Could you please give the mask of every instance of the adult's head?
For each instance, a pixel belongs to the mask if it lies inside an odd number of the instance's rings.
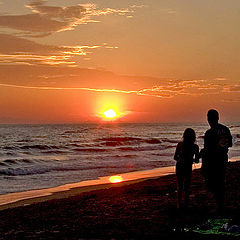
[[[212,127],[218,124],[219,119],[219,115],[218,111],[217,111],[214,109],[210,109],[207,114],[207,117],[209,125]]]

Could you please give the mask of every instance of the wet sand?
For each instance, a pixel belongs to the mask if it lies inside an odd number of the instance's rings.
[[[122,183],[99,185],[102,189],[97,189],[93,185],[91,191],[79,192],[79,188],[52,194],[44,197],[54,196],[54,199],[47,199],[39,202],[38,198],[30,202],[23,202],[20,206],[15,205],[10,208],[1,211],[0,218],[0,238],[3,239],[155,239],[175,237],[179,238],[180,236],[189,239],[211,239],[206,235],[200,235],[193,233],[174,232],[173,229],[180,229],[197,225],[205,222],[208,218],[216,216],[215,209],[215,203],[210,193],[206,191],[204,182],[199,169],[193,171],[191,201],[188,211],[179,211],[176,207],[176,176],[173,174],[146,180],[147,179],[143,178]],[[226,185],[227,189],[226,196],[226,210],[223,217],[233,219],[233,222],[240,225],[240,162],[233,162],[229,164]],[[215,236],[212,239],[233,239],[231,237]],[[73,194],[65,194],[72,192],[77,191]],[[32,203],[26,206],[21,205]],[[58,198],[55,194],[60,194]],[[29,201],[28,198],[23,201]]]
[[[98,179],[78,182],[63,185],[51,188],[43,189],[12,193],[4,195],[0,195],[0,210],[14,207],[23,206],[29,204],[55,199],[63,198],[80,194],[80,193],[89,192],[94,190],[105,189],[112,187],[112,183],[111,178],[117,177],[117,181],[119,177],[122,181],[121,185],[126,185],[152,178],[160,177],[175,173],[175,166],[171,166],[167,167],[157,168],[156,169],[140,171],[125,173],[119,174],[121,175],[100,177]],[[201,164],[198,164],[194,167],[199,168]]]

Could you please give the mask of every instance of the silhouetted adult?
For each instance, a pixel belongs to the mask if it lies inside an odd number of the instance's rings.
[[[204,149],[201,151],[202,155],[202,171],[205,178],[208,190],[213,194],[216,201],[217,207],[218,212],[222,212],[224,204],[225,182],[226,165],[228,161],[228,148],[232,146],[232,137],[229,129],[225,126],[219,123],[218,124],[219,119],[219,115],[217,111],[213,109],[208,111],[207,116],[208,122],[211,128],[206,131],[204,138]]]

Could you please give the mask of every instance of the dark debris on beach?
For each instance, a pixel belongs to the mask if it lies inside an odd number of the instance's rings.
[[[205,235],[192,232],[187,232],[183,229],[189,228],[203,224],[210,218],[216,218],[215,204],[211,195],[206,191],[204,181],[199,170],[193,171],[191,201],[189,208],[184,210],[178,210],[176,207],[176,175],[171,175],[128,185],[120,184],[104,190],[97,190],[87,193],[83,193],[77,196],[53,200],[22,207],[2,210],[0,216],[0,239],[161,239],[179,239],[180,236],[186,239],[240,239],[234,236],[218,235]],[[222,217],[230,219],[236,224],[240,225],[240,162],[229,163],[226,186],[227,187],[226,198],[226,209]]]

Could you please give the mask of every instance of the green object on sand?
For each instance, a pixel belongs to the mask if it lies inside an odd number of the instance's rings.
[[[201,234],[214,235],[221,235],[236,236],[240,236],[240,226],[230,224],[231,220],[232,219],[226,219],[222,218],[224,219],[210,219],[204,224],[196,226],[192,228],[187,228],[186,231],[193,232]]]

